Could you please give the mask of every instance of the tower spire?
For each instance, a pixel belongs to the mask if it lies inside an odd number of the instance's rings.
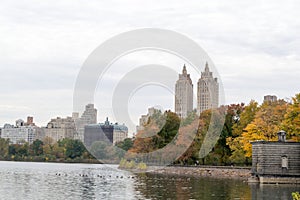
[[[182,72],[182,74],[187,74],[187,72],[185,64],[184,64]]]
[[[209,71],[208,62],[206,60],[205,68],[205,72],[208,72]]]

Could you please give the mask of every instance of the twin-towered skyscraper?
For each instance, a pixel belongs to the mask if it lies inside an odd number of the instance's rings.
[[[219,84],[216,77],[214,79],[212,72],[209,71],[208,63],[206,63],[205,70],[204,72],[201,72],[201,77],[198,81],[197,88],[197,113],[199,116],[201,112],[205,110],[218,107],[219,97]],[[189,113],[193,111],[193,84],[190,76],[187,72],[185,64],[183,67],[182,74],[179,74],[179,78],[176,83],[175,88],[175,112],[182,118],[186,118]]]

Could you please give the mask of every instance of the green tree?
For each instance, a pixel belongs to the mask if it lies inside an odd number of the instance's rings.
[[[24,158],[28,156],[29,154],[29,148],[28,143],[23,143],[25,144],[11,144],[9,147],[9,154],[12,156],[14,156],[19,159],[20,158]]]
[[[157,144],[157,148],[161,148],[165,146],[172,141],[178,132],[178,131],[180,124],[180,119],[177,114],[170,111],[166,111],[166,119],[165,123],[163,127],[157,134],[153,139],[155,140]]]
[[[9,153],[9,141],[8,139],[0,138],[0,158],[3,159],[7,157]]]
[[[43,155],[43,143],[42,141],[37,139],[38,140],[33,141],[33,142],[30,146],[30,150],[32,153],[32,155],[37,156]]]
[[[68,158],[73,159],[77,157],[81,157],[84,151],[86,151],[85,147],[81,141],[79,140],[73,140],[68,138],[64,138],[63,140],[58,141],[59,147],[64,147],[64,149],[65,157]]]
[[[16,153],[16,146],[14,145],[9,145],[9,147],[8,151],[10,156],[17,154]]]
[[[215,151],[219,156],[221,160],[218,163],[225,164],[229,163],[229,158],[231,154],[231,151],[229,146],[227,143],[227,138],[232,137],[233,134],[232,131],[234,125],[239,122],[238,118],[244,108],[244,104],[243,103],[241,104],[232,104],[228,106],[227,107],[227,112],[225,116],[225,120],[223,128],[219,139],[214,149],[214,153]]]
[[[91,154],[97,158],[97,159],[104,160],[109,158],[107,150],[110,145],[106,142],[102,141],[96,141],[92,143],[90,150]]]
[[[122,141],[117,143],[116,146],[124,150],[124,151],[128,151],[131,147],[132,149],[133,143],[133,139],[129,138],[127,138]]]

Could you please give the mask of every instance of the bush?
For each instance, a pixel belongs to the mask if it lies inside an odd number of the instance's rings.
[[[137,169],[142,170],[146,170],[147,168],[147,167],[146,163],[140,162],[139,164],[138,162]]]
[[[293,200],[300,200],[300,196],[299,192],[293,192],[292,194]]]
[[[125,159],[121,159],[119,166],[119,168],[124,169],[132,169],[145,170],[147,169],[147,165],[145,163],[141,162],[137,164],[134,160],[128,161]]]

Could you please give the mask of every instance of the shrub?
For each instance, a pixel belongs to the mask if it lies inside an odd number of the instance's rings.
[[[300,200],[300,196],[299,192],[293,192],[292,194],[293,200]]]

